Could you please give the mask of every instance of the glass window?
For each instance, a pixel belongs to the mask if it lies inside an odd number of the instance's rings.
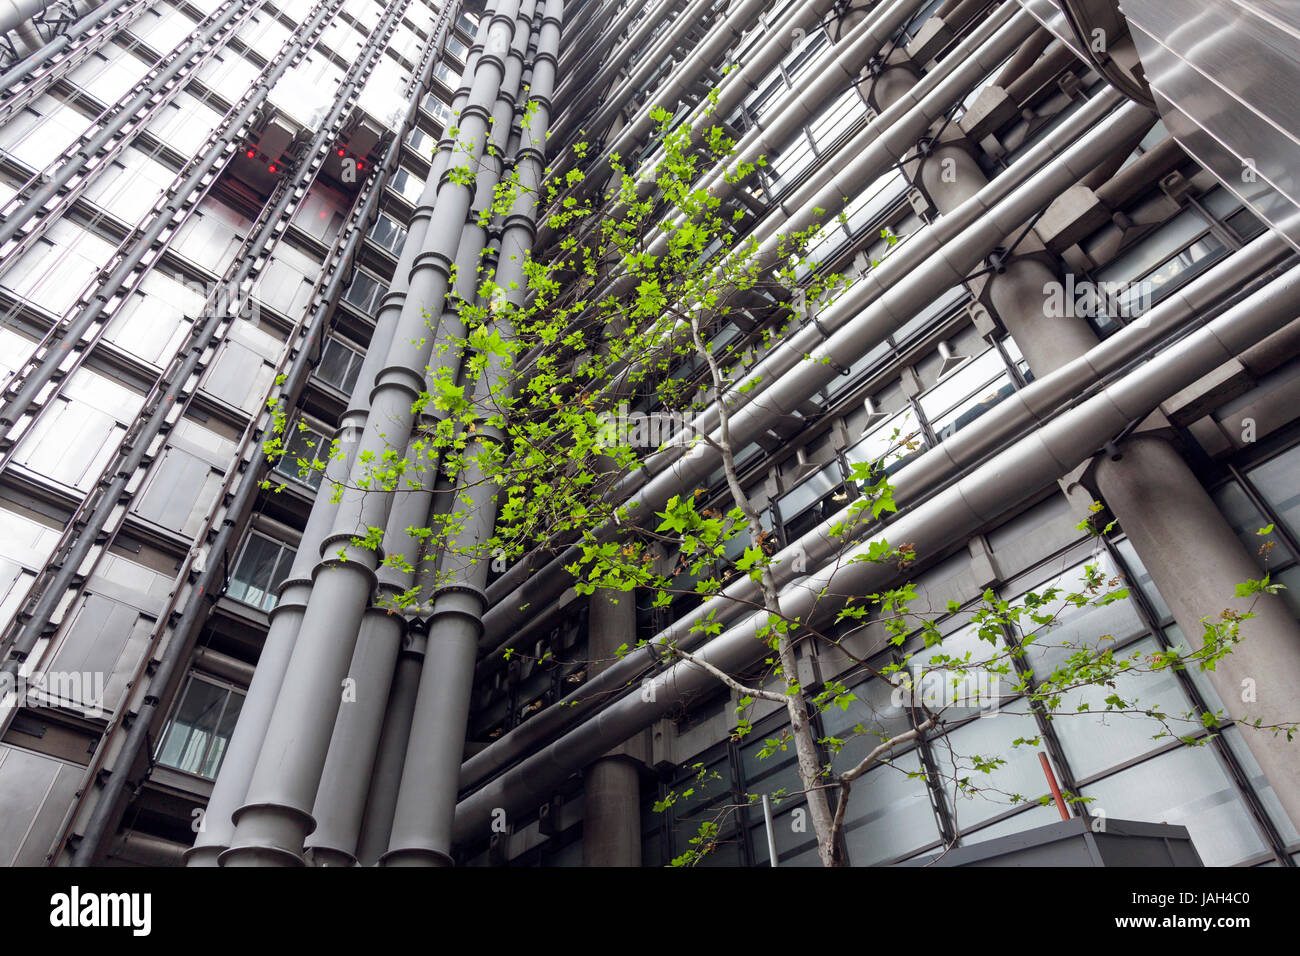
[[[328,462],[332,443],[328,437],[302,422],[288,429],[284,441],[285,452],[275,465],[276,471],[313,488],[318,488],[323,478],[325,466]]]
[[[1116,543],[1116,547],[1130,572],[1129,579],[1130,583],[1136,581],[1137,586],[1149,601],[1157,619],[1162,622],[1171,617],[1171,612],[1163,598],[1155,587],[1153,580],[1138,556],[1131,542],[1127,538]]]
[[[850,463],[883,462],[886,475],[898,470],[913,457],[925,450],[927,444],[914,409],[910,406],[886,419],[867,432],[864,437],[844,451],[845,456]]]
[[[1088,805],[1090,815],[1111,818],[1186,826],[1205,866],[1229,866],[1261,853],[1267,848],[1241,798],[1210,746],[1184,746],[1081,788],[1082,796],[1094,798]]]
[[[75,486],[86,492],[96,482],[126,432],[126,428],[116,423],[111,416],[85,404],[57,397],[20,441],[15,459],[18,463],[64,484]]]
[[[1281,805],[1271,784],[1258,765],[1247,743],[1251,734],[1268,733],[1248,728],[1244,730],[1235,725],[1224,729],[1222,736],[1236,758],[1250,783],[1254,788],[1269,817],[1279,833],[1284,844],[1289,847],[1300,841],[1300,833]]]
[[[1148,234],[1134,244],[1116,259],[1095,273],[1098,280],[1124,283],[1135,281],[1191,243],[1208,229],[1208,222],[1195,211],[1190,209],[1184,211]]]
[[[1278,540],[1275,532],[1263,537],[1256,533],[1269,523],[1237,482],[1231,481],[1214,490],[1211,496],[1240,541],[1263,567],[1266,554],[1270,563],[1274,565],[1289,558],[1289,553]],[[1252,483],[1272,505],[1270,495],[1261,488],[1255,478],[1257,474],[1265,469],[1267,465],[1251,473]],[[1270,486],[1269,490],[1276,493],[1277,489],[1274,485],[1275,474],[1265,473],[1265,483]],[[1265,550],[1267,545],[1272,545],[1271,549]]]
[[[1109,555],[1102,553],[1033,589],[1034,593],[1041,595],[1051,587],[1061,591],[1056,600],[1042,604],[1035,613],[1055,616],[1052,625],[1039,627],[1026,620],[1026,629],[1032,628],[1035,639],[1025,652],[1024,659],[1038,675],[1050,674],[1071,655],[1085,648],[1099,648],[1103,639],[1107,647],[1120,647],[1129,639],[1139,635],[1146,629],[1133,600],[1122,599],[1103,606],[1074,606],[1065,600],[1065,595],[1081,591],[1085,581],[1085,564],[1095,564],[1107,582],[1117,578],[1120,573]],[[1099,597],[1115,588],[1104,584],[1094,597]]]
[[[159,763],[176,769],[214,779],[220,767],[244,699],[244,694],[233,688],[192,674],[163,735],[156,759]]]
[[[851,864],[855,866],[872,866],[905,856],[940,839],[939,830],[924,779],[908,775],[921,773],[922,767],[918,753],[914,750],[896,757],[889,766],[882,765],[868,772],[853,784],[846,809],[844,838]]]
[[[912,725],[906,708],[902,690],[878,678],[873,678],[852,688],[855,699],[845,710],[833,704],[821,713],[821,720],[825,735],[844,741],[839,753],[834,755],[832,761],[834,768],[841,773],[851,769],[882,741],[909,730]]]
[[[1059,812],[1054,805],[1037,805],[972,832],[963,833],[959,841],[960,845],[967,846],[1018,833],[1031,829],[1060,822]]]
[[[400,166],[389,180],[388,186],[403,196],[413,204],[418,202],[425,183],[406,169]]]
[[[991,348],[946,377],[928,393],[920,397],[919,402],[938,441],[943,441],[974,421],[1013,393],[1014,386],[997,348]]]
[[[356,383],[363,359],[362,355],[339,340],[331,337],[326,341],[321,358],[315,369],[316,377],[350,395]]]
[[[1012,746],[1014,740],[1036,738],[1039,733],[1035,720],[1031,716],[1003,711],[989,713],[958,728],[931,744],[940,779],[938,783],[958,829],[965,830],[1023,805],[1023,799],[1035,800],[1047,792],[1047,785],[1037,754],[1038,748],[1026,744]],[[1000,759],[1006,761],[987,774],[973,770],[976,755],[986,761]],[[955,781],[968,778],[975,792],[962,792]]]
[[[292,547],[253,531],[247,538],[229,581],[226,592],[231,598],[267,611],[275,604],[278,588],[287,575],[296,552]]]
[[[451,118],[451,111],[449,106],[437,97],[434,93],[430,92],[425,98],[422,105],[425,110],[439,123],[445,126]]]
[[[918,401],[928,420],[933,424],[941,419],[952,409],[959,406],[974,392],[978,391],[983,384],[996,379],[999,374],[1006,370],[996,349],[990,348],[977,357],[968,361],[939,379],[937,383],[921,396]]]
[[[953,314],[957,307],[965,303],[969,294],[964,286],[958,284],[937,295],[929,303],[895,331],[891,337],[898,347],[905,347],[930,329],[936,326],[943,317]]]
[[[736,803],[736,796],[732,789],[730,762],[725,753],[719,757],[703,761],[704,769],[687,767],[671,787],[680,796],[672,805],[671,813],[674,821],[673,836],[676,854],[688,849],[687,839],[696,835],[701,823],[716,820],[723,812],[723,807]],[[725,813],[728,820],[734,820],[734,813]],[[729,824],[723,826],[724,832],[729,828]],[[688,790],[692,791],[689,796],[684,795]]]
[[[1223,702],[1212,682],[1212,673],[1198,665],[1187,667],[1184,672],[1191,680],[1207,709],[1213,713],[1227,712]],[[1165,638],[1170,645],[1177,648],[1190,649],[1191,645],[1175,623],[1164,629]]]
[[[1292,534],[1300,534],[1300,479],[1300,445],[1297,445],[1247,472],[1247,477],[1270,507],[1276,512]],[[1253,528],[1247,529],[1252,535],[1263,523]]]
[[[382,297],[387,293],[388,287],[378,279],[368,274],[357,270],[348,288],[345,292],[343,298],[363,312],[371,315],[376,310]]]
[[[370,232],[371,239],[384,248],[395,253],[399,251],[406,235],[406,229],[386,215],[380,214]]]
[[[904,694],[916,707],[923,705],[938,714],[943,722],[950,725],[964,719],[996,710],[1013,692],[1013,685],[1019,681],[1011,671],[1006,645],[1000,631],[993,629],[992,640],[981,635],[979,627],[969,624],[944,635],[940,644],[910,650],[906,661],[911,683],[898,688],[897,694]]]
[[[794,806],[791,801],[785,801],[773,807],[773,833],[779,864],[786,867],[821,866],[815,845],[815,834],[801,801],[800,806]],[[760,799],[755,803],[750,813],[750,820],[756,820],[749,830],[755,865],[766,866],[769,860],[769,848]],[[801,848],[811,847],[811,852]],[[741,865],[737,862],[727,865]]]
[[[839,461],[833,461],[819,471],[809,476],[776,501],[787,541],[794,540],[837,512],[848,501],[848,492],[844,484],[842,470]]]
[[[440,62],[435,66],[434,75],[450,89],[455,89],[458,85],[460,81],[460,74],[444,62]]]
[[[1140,315],[1170,292],[1184,284],[1225,254],[1225,247],[1209,231],[1209,222],[1196,209],[1187,209],[1145,236],[1114,261],[1097,271],[1096,305],[1089,309],[1089,317],[1103,334],[1115,330],[1118,317],[1132,318]]]
[[[874,220],[905,197],[908,187],[906,179],[895,169],[881,176],[858,195],[844,210],[850,235],[856,232],[868,223]],[[886,257],[893,247],[886,246],[883,252]]]
[[[414,127],[407,138],[408,144],[416,151],[427,155],[431,153],[436,144],[431,136],[419,127]]]
[[[1169,743],[1169,738],[1153,739],[1161,729],[1151,718],[1139,713],[1107,713],[1106,698],[1113,693],[1137,708],[1158,710],[1168,715],[1171,727],[1181,734],[1193,733],[1199,725],[1188,723],[1183,716],[1194,709],[1174,672],[1167,670],[1123,673],[1105,687],[1090,685],[1065,692],[1051,724],[1077,779],[1086,779],[1116,765],[1150,753]],[[1125,649],[1121,656],[1127,658],[1136,653],[1145,662],[1162,649],[1151,637]]]
[[[1136,287],[1130,287],[1118,300],[1123,315],[1140,315],[1144,310],[1144,297],[1152,303],[1158,303],[1170,292],[1184,284],[1220,258],[1226,250],[1219,240],[1212,235],[1208,234],[1189,245],[1155,269],[1147,273]]]
[[[842,484],[842,474],[838,462],[831,463],[803,479],[792,489],[776,500],[783,516],[794,517],[813,505]]]

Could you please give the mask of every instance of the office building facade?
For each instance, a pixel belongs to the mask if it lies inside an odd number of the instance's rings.
[[[1294,722],[1300,713],[1300,317],[1297,110],[1285,89],[1300,72],[1300,20],[1269,3],[1194,4],[1177,20],[1155,0],[889,0],[124,0],[96,5],[15,1],[0,13],[0,290],[4,436],[0,438],[0,620],[6,700],[0,731],[0,862],[12,865],[663,865],[687,850],[701,822],[734,805],[705,865],[816,864],[815,838],[798,797],[778,802],[770,837],[754,795],[799,791],[793,752],[759,756],[785,716],[760,702],[751,735],[736,737],[736,694],[697,668],[616,649],[686,631],[703,606],[688,595],[665,607],[575,594],[564,548],[511,563],[465,562],[405,616],[384,604],[416,579],[353,540],[359,529],[385,528],[384,550],[424,558],[404,529],[428,523],[433,489],[335,493],[428,423],[411,406],[463,325],[449,297],[485,255],[521,305],[525,256],[550,257],[561,237],[532,198],[579,167],[587,177],[566,194],[597,199],[617,156],[653,163],[656,105],[688,125],[697,146],[714,123],[763,166],[741,181],[706,163],[704,176],[742,236],[765,242],[825,218],[811,253],[821,271],[870,277],[769,342],[775,311],[756,301],[712,330],[711,348],[746,361],[768,398],[736,418],[739,477],[788,567],[792,607],[818,582],[863,595],[895,583],[879,565],[839,565],[822,532],[859,493],[850,474],[904,435],[890,466],[901,508],[885,532],[916,547],[910,577],[934,608],[1075,581],[1087,563],[1129,583],[1132,599],[1066,613],[1063,627],[1148,656],[1193,640],[1252,575],[1293,586],[1257,601],[1242,644],[1214,671],[1149,672],[1132,692],[1172,710],[1225,711],[1228,720],[1189,743],[1112,715],[969,717],[929,730],[855,784],[843,834],[850,865],[883,865],[1052,823],[1056,808],[958,795],[942,782],[955,749],[1003,755],[998,788],[1037,797],[1046,787],[1031,737],[1088,817],[1184,824],[1207,865],[1295,865],[1300,856],[1300,751],[1249,724]],[[838,645],[799,646],[800,682],[843,681],[859,699],[817,717],[818,737],[844,736],[858,723],[897,733],[917,718],[860,665],[897,659],[879,626],[843,627]],[[656,507],[687,487],[728,500],[718,459],[702,449],[662,457],[623,487]],[[744,605],[719,601],[715,659],[747,672],[763,658]],[[483,215],[495,185],[510,178],[531,187],[497,215]],[[970,632],[959,612],[938,622],[956,647]],[[1079,529],[1099,501],[1102,536]],[[701,363],[673,373],[703,382]]]

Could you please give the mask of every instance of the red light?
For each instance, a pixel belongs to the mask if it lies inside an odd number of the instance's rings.
[[[256,158],[256,150],[252,148],[248,148],[246,152],[246,156],[251,159]]]
[[[356,163],[356,168],[359,172],[365,168],[363,160],[358,159]]]
[[[268,164],[268,171],[273,174],[277,172],[279,167],[274,163]]]
[[[346,151],[344,148],[340,147],[337,152],[338,157],[343,157],[346,155]]]

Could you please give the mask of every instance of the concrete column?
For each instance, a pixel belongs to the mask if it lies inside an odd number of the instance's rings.
[[[945,143],[934,148],[921,164],[919,169],[911,178],[918,183],[941,214],[948,213],[988,184],[987,177],[967,148],[957,143]]]
[[[1098,343],[1095,332],[1084,318],[1071,315],[1053,315],[1048,308],[1049,290],[1060,282],[1058,274],[1037,257],[1015,257],[1007,265],[1005,271],[993,275],[987,291],[991,306],[1024,355],[1035,375],[1044,375],[1081,355]]]
[[[870,87],[869,99],[876,112],[883,112],[898,101],[918,83],[919,77],[910,63],[904,62],[900,64],[891,64],[877,74]]]
[[[392,493],[371,489],[378,483],[371,470],[395,449],[406,449],[413,427],[413,405],[424,387],[423,371],[436,344],[429,334],[430,313],[436,322],[448,290],[451,267],[472,199],[472,188],[447,172],[439,183],[434,216],[422,252],[413,259],[408,291],[384,369],[377,376],[369,422],[335,517],[333,532],[323,542],[321,560],[314,572],[314,586],[244,804],[235,814],[236,831],[230,849],[220,856],[221,865],[301,865],[304,839],[316,825],[311,814],[340,701],[339,693],[354,651],[362,616],[376,582],[377,552],[352,541],[368,528],[385,528],[392,505]],[[514,31],[519,0],[496,0],[466,106],[461,115],[459,143],[452,162],[475,172],[485,147],[490,112],[498,93]]]
[[[641,867],[640,772],[636,761],[627,756],[606,756],[596,761],[583,771],[584,805],[582,846],[584,867]]]
[[[1119,460],[1104,457],[1096,467],[1096,481],[1106,503],[1116,515],[1191,647],[1200,648],[1204,631],[1202,618],[1218,620],[1222,609],[1251,610],[1257,616],[1240,624],[1242,641],[1208,675],[1233,719],[1247,725],[1259,719],[1265,726],[1297,719],[1296,691],[1300,686],[1300,626],[1281,597],[1268,595],[1247,599],[1233,597],[1236,583],[1262,577],[1257,565],[1180,455],[1168,442],[1156,436],[1138,435],[1121,444]],[[1300,827],[1300,745],[1266,731],[1242,726],[1242,735],[1292,821]]]
[[[583,772],[584,806],[582,847],[584,867],[639,867],[641,863],[640,778],[637,762],[621,747],[592,763]],[[620,645],[634,645],[636,633],[635,593],[598,591],[590,597],[588,620],[588,656],[592,662],[590,669],[593,676],[610,665]]]

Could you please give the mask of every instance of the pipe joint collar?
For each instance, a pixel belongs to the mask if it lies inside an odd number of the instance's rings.
[[[527,245],[531,245],[537,234],[536,222],[533,215],[521,212],[511,212],[504,217],[502,227],[502,234],[511,229],[517,229],[527,233],[529,241]]]
[[[399,609],[381,606],[378,600],[383,596],[398,597],[407,590],[406,583],[399,579],[407,574],[389,566],[382,566],[376,571],[377,583],[370,605],[366,608],[367,614],[372,612],[388,616],[401,610]]]
[[[510,28],[512,36],[515,30],[516,22],[519,18],[516,7],[516,13],[511,13],[503,11],[494,12],[488,26],[489,35],[491,30],[499,26],[506,26]]]
[[[390,388],[399,389],[407,393],[413,401],[419,399],[424,389],[425,384],[423,374],[407,367],[398,365],[384,367],[376,376],[376,384],[370,395],[372,405],[381,391]]]
[[[449,867],[455,865],[452,857],[445,851],[429,846],[407,846],[390,850],[379,858],[379,865],[385,867]]]
[[[453,262],[452,258],[441,250],[432,249],[423,251],[416,255],[412,264],[412,273],[420,269],[431,268],[437,271],[446,279],[450,279]]]
[[[461,112],[459,119],[460,126],[463,131],[465,123],[469,120],[477,117],[486,127],[491,117],[491,112],[489,106],[485,104],[477,102],[466,103]],[[504,69],[504,64],[502,61],[501,65]],[[454,137],[451,143],[455,143]]]
[[[291,609],[302,611],[306,609],[311,586],[313,582],[311,577],[288,578],[282,584],[277,597],[277,602],[268,612],[268,620],[273,621],[284,612]],[[290,589],[296,586],[306,589],[304,594],[290,594]]]
[[[381,297],[379,305],[379,314],[388,309],[396,309],[399,313],[406,298],[406,288],[393,288],[388,291]]]
[[[499,75],[503,75],[505,70],[504,52],[500,52],[484,50],[479,59],[478,65],[480,69],[486,66],[494,67],[498,72]]]
[[[372,588],[377,582],[375,568],[383,559],[383,547],[373,550],[354,544],[355,535],[350,532],[329,534],[321,543],[321,559],[312,571],[313,584],[322,572],[329,568],[344,568],[364,575],[371,583]]]

